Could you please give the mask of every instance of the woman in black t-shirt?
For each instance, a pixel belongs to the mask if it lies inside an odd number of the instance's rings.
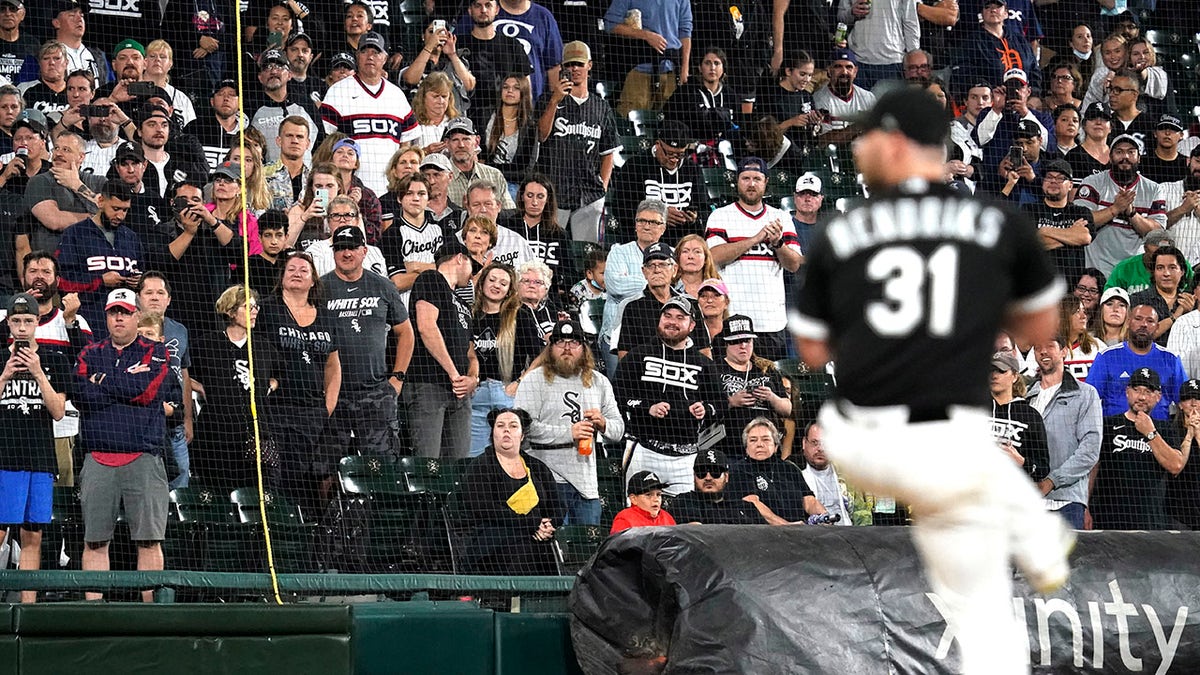
[[[280,390],[272,399],[272,414],[268,421],[279,452],[282,489],[288,497],[314,516],[328,499],[338,458],[336,453],[321,453],[319,441],[327,420],[337,405],[341,383],[341,370],[335,321],[324,303],[324,291],[311,255],[294,251],[284,258],[278,293],[265,299],[260,313],[258,335],[272,346],[280,358],[279,378]]]
[[[216,312],[227,321],[224,330],[202,336],[193,347],[191,374],[193,381],[202,384],[205,399],[195,422],[195,471],[196,481],[223,493],[255,485],[257,480],[256,459],[250,401],[250,369],[247,330],[255,325],[259,309],[256,294],[252,289],[248,297],[242,286],[233,286],[226,289],[216,301]],[[253,371],[259,418],[265,417],[267,397],[278,387],[278,381],[272,376],[275,363],[273,346],[259,342],[255,344]],[[262,442],[263,476],[273,485],[276,481],[277,460],[269,441]]]
[[[544,342],[532,314],[522,310],[522,304],[516,290],[516,275],[509,266],[492,262],[482,270],[472,313],[472,330],[476,353],[480,365],[479,376],[480,383],[472,399],[472,436],[471,455],[481,454],[490,440],[490,427],[487,423],[488,414],[493,410],[511,407],[521,376],[542,350]]]

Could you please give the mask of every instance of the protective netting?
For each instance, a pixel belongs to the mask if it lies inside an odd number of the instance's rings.
[[[665,508],[682,522],[906,524],[904,505],[848,487],[824,461],[815,413],[834,390],[834,372],[801,365],[786,333],[786,306],[802,291],[803,254],[816,221],[866,196],[853,156],[853,116],[890,87],[926,87],[958,115],[947,148],[947,178],[967,189],[994,194],[1029,210],[1089,313],[1098,337],[1134,331],[1133,318],[1105,327],[1099,298],[1110,279],[1133,293],[1151,286],[1148,274],[1114,275],[1111,262],[1142,253],[1118,248],[1090,218],[1084,242],[1075,220],[1118,199],[1100,188],[1109,154],[1104,136],[1124,123],[1143,146],[1142,173],[1164,187],[1139,191],[1131,208],[1170,227],[1186,260],[1195,265],[1200,160],[1190,158],[1200,101],[1196,15],[1185,2],[1051,3],[1010,2],[1002,16],[994,3],[793,0],[774,18],[774,3],[644,0],[521,2],[126,0],[0,2],[0,116],[0,282],[12,350],[0,405],[0,500],[10,535],[0,552],[10,567],[263,572],[569,574],[582,565],[629,503],[629,480],[643,470],[665,485]],[[1193,461],[1174,478],[1142,435],[1133,440],[1103,426],[1075,440],[1100,460],[1069,473],[1076,491],[1049,495],[1052,508],[1085,501],[1093,479],[1108,508],[1137,515],[1109,526],[1195,526],[1200,521]],[[1168,400],[1193,373],[1191,304],[1173,305],[1182,379],[1160,373]],[[1065,158],[1080,211],[1049,205],[1054,158]],[[996,417],[998,439],[1033,465],[1025,421]],[[1047,422],[1044,474],[1052,476],[1074,448]],[[1038,346],[1015,344],[1026,379],[1037,379]],[[1161,435],[1179,450],[1187,425],[1158,419]],[[1122,360],[1104,415],[1123,406]],[[620,522],[662,522],[635,503]],[[1066,366],[1083,381],[1085,360],[1072,350]],[[747,453],[747,444],[771,447],[766,459]],[[742,435],[760,417],[758,440]]]

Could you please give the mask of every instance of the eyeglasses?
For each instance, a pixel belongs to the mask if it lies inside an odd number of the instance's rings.
[[[579,340],[574,338],[560,338],[554,341],[554,344],[559,346],[575,348],[581,347],[583,343]]]
[[[351,220],[356,218],[360,215],[356,212],[344,212],[340,213],[330,213],[328,217],[332,220]]]
[[[675,266],[673,262],[655,262],[643,264],[643,267],[654,271],[666,271]]]
[[[646,225],[653,226],[657,227],[665,225],[665,221],[661,220],[649,219],[642,218],[638,218],[634,221],[639,225]]]
[[[1139,89],[1131,88],[1124,88],[1111,85],[1107,87],[1107,91],[1111,94],[1115,93],[1120,94],[1133,92],[1137,92]]]
[[[1051,78],[1055,81],[1072,81],[1074,78],[1070,75],[1058,75]]]
[[[547,286],[546,282],[540,279],[520,279],[519,283],[527,285],[542,287]]]
[[[721,478],[726,472],[725,468],[715,467],[713,468],[698,468],[694,469],[694,474],[696,478],[702,479],[710,476],[715,479]]]
[[[1075,292],[1084,295],[1099,295],[1099,289],[1095,287],[1090,287],[1080,284],[1075,286]]]

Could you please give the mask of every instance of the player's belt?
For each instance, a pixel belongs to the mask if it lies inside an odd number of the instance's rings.
[[[886,406],[857,406],[843,399],[837,399],[833,402],[837,410],[845,417],[851,419],[873,417],[878,419],[889,418],[897,422],[918,423],[945,421],[950,419],[950,409],[946,406],[908,406],[904,405]]]

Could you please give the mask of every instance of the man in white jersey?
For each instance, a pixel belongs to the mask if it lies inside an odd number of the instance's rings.
[[[735,202],[714,211],[708,220],[706,236],[714,261],[721,269],[721,276],[730,290],[731,313],[749,315],[757,329],[756,355],[772,360],[786,357],[785,331],[787,320],[783,271],[796,272],[804,260],[793,222],[787,213],[765,204],[762,198],[766,190],[768,171],[766,161],[757,157],[747,157],[740,162],[736,179],[738,198]]]
[[[1186,164],[1186,173],[1182,180],[1160,184],[1161,196],[1168,210],[1166,216],[1166,225],[1172,232],[1178,248],[1182,250],[1189,261],[1200,259],[1200,145],[1196,145],[1191,151]]]
[[[842,140],[844,131],[849,125],[848,118],[873,106],[877,98],[871,92],[855,84],[858,70],[858,62],[855,53],[848,49],[839,49],[834,52],[827,68],[829,80],[827,84],[813,94],[813,104],[816,109],[830,113],[821,127],[822,134],[839,131],[827,140]]]
[[[1085,253],[1087,266],[1097,268],[1106,275],[1111,273],[1117,263],[1138,252],[1144,236],[1153,230],[1164,228],[1167,222],[1165,203],[1161,197],[1159,185],[1141,176],[1138,167],[1143,149],[1142,143],[1132,136],[1123,133],[1110,140],[1110,170],[1084,178],[1073,203],[1093,210],[1096,232]]]
[[[387,47],[384,38],[375,32],[367,32],[359,39],[355,75],[343,79],[331,86],[320,108],[320,113],[326,133],[340,131],[356,141],[362,149],[360,157],[361,164],[357,175],[368,188],[381,195],[387,193],[387,179],[385,173],[388,161],[399,147],[417,139],[420,133],[415,116],[406,97],[398,87],[385,79],[384,64],[387,58]]]

